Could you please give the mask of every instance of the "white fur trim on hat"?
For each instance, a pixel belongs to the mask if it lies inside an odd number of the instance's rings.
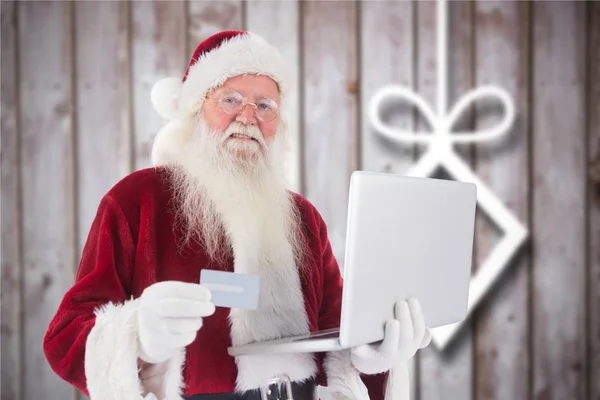
[[[247,32],[223,41],[220,46],[202,55],[194,64],[190,66],[186,79],[182,84],[177,78],[167,78],[157,82],[152,91],[152,102],[156,110],[162,115],[170,119],[174,119],[200,108],[203,102],[203,98],[211,89],[221,86],[227,79],[244,74],[254,74],[270,76],[279,86],[281,100],[295,86],[290,73],[290,66],[285,63],[279,51],[261,37],[251,32]],[[179,87],[175,82],[179,81]]]
[[[164,363],[153,365],[139,365],[138,353],[137,312],[139,305],[139,300],[131,300],[121,304],[108,303],[96,311],[96,319],[95,324],[88,336],[86,343],[84,366],[90,400],[148,400],[152,399],[167,400],[182,400],[183,386],[182,370],[185,358],[185,353],[183,349]]]
[[[284,63],[279,51],[273,46],[268,43],[261,37],[252,33],[247,33],[227,40],[217,49],[209,52],[201,57],[190,69],[186,80],[183,85],[180,101],[180,107],[184,110],[191,110],[202,103],[202,99],[211,89],[221,86],[228,78],[246,74],[256,74],[269,76],[278,83],[282,99],[289,89],[292,80],[288,78],[289,69]]]

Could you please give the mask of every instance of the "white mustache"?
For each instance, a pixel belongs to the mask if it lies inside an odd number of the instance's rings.
[[[225,139],[230,138],[233,134],[237,133],[238,134],[242,134],[248,136],[253,139],[257,140],[262,146],[266,146],[261,130],[255,126],[250,125],[246,125],[238,122],[232,122],[228,127],[225,132]]]

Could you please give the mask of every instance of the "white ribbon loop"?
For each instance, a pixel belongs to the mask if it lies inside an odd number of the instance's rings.
[[[460,99],[452,109],[448,116],[448,128],[453,134],[450,140],[456,143],[472,143],[490,141],[495,139],[507,133],[513,123],[515,116],[515,107],[508,93],[504,90],[500,88],[492,86],[485,86],[473,90],[469,92]],[[504,116],[500,123],[481,131],[459,132],[452,132],[452,128],[466,109],[478,101],[485,98],[490,99],[497,99],[503,106]]]
[[[389,99],[404,99],[411,105],[417,108],[431,126],[434,131],[437,131],[437,119],[434,112],[421,96],[410,89],[400,86],[389,86],[381,89],[374,94],[371,99],[368,111],[369,118],[375,130],[382,135],[392,140],[408,143],[431,143],[434,139],[434,135],[415,135],[414,130],[405,130],[387,125],[381,120],[380,113],[383,104]]]
[[[418,143],[434,144],[442,142],[463,143],[473,143],[493,140],[507,133],[515,119],[515,107],[508,93],[503,89],[492,86],[481,87],[471,91],[459,99],[448,115],[436,115],[430,106],[422,97],[410,89],[402,86],[389,86],[381,89],[374,94],[369,105],[368,116],[376,132],[392,140],[409,144]],[[504,115],[502,120],[493,126],[480,131],[458,132],[452,132],[452,128],[469,106],[482,99],[496,99],[503,105]],[[417,135],[414,130],[393,127],[383,122],[380,113],[383,105],[387,100],[404,100],[410,105],[417,108],[433,130],[433,134],[425,135]]]

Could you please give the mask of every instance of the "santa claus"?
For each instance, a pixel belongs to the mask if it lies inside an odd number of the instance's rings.
[[[286,188],[282,166],[286,149],[286,126],[281,109],[291,88],[288,69],[275,49],[257,35],[241,31],[225,31],[212,36],[198,46],[182,78],[165,78],[152,89],[154,108],[171,121],[157,134],[152,153],[155,166],[129,174],[103,196],[83,251],[75,283],[64,296],[44,338],[44,352],[52,368],[59,375],[93,400],[178,399],[261,399],[260,389],[277,377],[290,377],[293,394],[279,393],[279,386],[272,386],[269,398],[313,399],[316,385],[328,386],[333,399],[408,399],[407,361],[432,339],[417,301],[411,300],[396,304],[396,318],[386,323],[384,342],[325,354],[294,354],[230,357],[226,350],[230,346],[339,327],[342,279],[328,239],[326,224],[310,201]],[[214,308],[209,290],[198,283],[203,268],[260,275],[261,282],[258,310]]]

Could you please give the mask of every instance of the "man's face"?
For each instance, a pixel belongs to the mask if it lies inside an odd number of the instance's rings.
[[[220,143],[227,149],[240,156],[253,158],[260,153],[266,153],[266,148],[274,140],[279,122],[279,111],[280,97],[277,85],[270,77],[255,75],[243,75],[228,79],[224,84],[208,93],[202,109],[204,120],[210,129],[220,135]]]

